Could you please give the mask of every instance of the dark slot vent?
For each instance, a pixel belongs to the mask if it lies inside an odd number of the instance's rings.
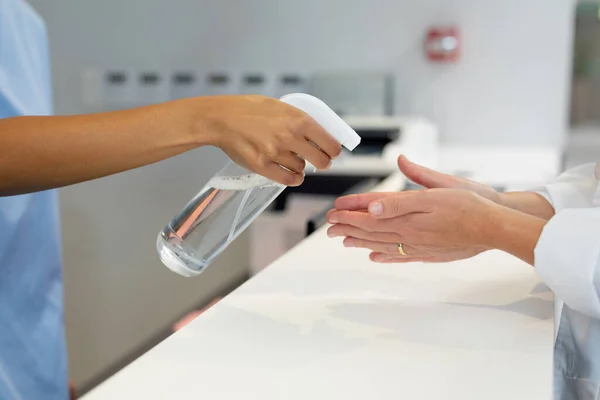
[[[140,75],[140,82],[145,85],[155,85],[159,83],[160,82],[160,78],[158,74],[154,73],[144,73]]]
[[[106,74],[106,79],[108,83],[117,85],[122,84],[123,84],[127,81],[127,77],[125,73],[121,72],[110,72]]]
[[[263,84],[265,80],[263,76],[259,75],[249,75],[245,77],[244,80],[247,85],[259,85]]]
[[[194,75],[190,73],[178,73],[173,76],[173,81],[175,84],[182,85],[189,85],[194,83],[195,79]]]
[[[208,77],[208,81],[212,84],[217,85],[224,85],[228,83],[229,82],[229,78],[227,75],[223,74],[213,74]]]
[[[298,85],[302,84],[303,80],[300,76],[294,75],[285,75],[281,77],[281,82],[285,85]]]

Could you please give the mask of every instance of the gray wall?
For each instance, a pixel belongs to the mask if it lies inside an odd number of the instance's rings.
[[[557,144],[564,140],[572,37],[571,0],[291,0],[51,0],[30,0],[49,22],[57,110],[60,114],[83,112],[81,78],[87,68],[128,67],[139,69],[192,68],[209,71],[215,69],[299,72],[354,70],[387,70],[397,76],[397,113],[419,113],[433,118],[441,126],[443,140],[452,143],[493,144]],[[246,261],[247,251],[243,243],[221,262],[223,276],[208,280],[181,281],[159,266],[154,251],[154,235],[224,160],[216,150],[206,149],[161,164],[61,191],[65,237],[67,318],[73,376],[78,383],[88,380],[166,323],[174,314],[207,296],[206,286],[213,282],[222,282]],[[428,24],[458,23],[464,36],[464,56],[457,65],[443,66],[427,64],[422,57],[422,37]]]
[[[248,71],[389,70],[397,75],[397,113],[420,113],[434,118],[441,126],[444,140],[453,143],[503,143],[519,144],[560,143],[565,133],[572,35],[572,0],[308,0],[226,0],[222,1],[198,0],[114,0],[92,1],[58,0],[51,1],[35,0],[35,4],[50,22],[56,79],[58,110],[70,112],[79,108],[81,96],[80,78],[83,68],[120,66],[138,68],[192,67],[209,70],[219,68]],[[456,23],[462,29],[464,40],[464,57],[456,66],[429,65],[422,57],[422,40],[426,27],[435,24]]]

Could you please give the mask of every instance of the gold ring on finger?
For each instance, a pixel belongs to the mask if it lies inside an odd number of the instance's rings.
[[[403,247],[404,246],[400,243],[397,244],[398,252],[403,256],[407,256],[407,255],[404,250]]]

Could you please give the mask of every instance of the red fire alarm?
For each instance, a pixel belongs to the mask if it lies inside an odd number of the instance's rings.
[[[432,27],[427,32],[425,40],[425,51],[428,59],[433,62],[456,62],[460,56],[460,37],[458,28],[454,27]]]

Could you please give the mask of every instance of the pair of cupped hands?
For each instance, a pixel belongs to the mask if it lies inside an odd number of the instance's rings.
[[[327,232],[330,237],[344,237],[344,246],[371,250],[370,260],[381,263],[430,262],[448,262],[468,258],[490,249],[489,242],[490,229],[492,220],[499,217],[496,208],[501,207],[501,195],[491,187],[462,178],[441,173],[413,163],[403,156],[399,156],[398,163],[400,171],[409,179],[426,189],[391,193],[368,193],[351,195],[337,199],[334,208],[327,213],[327,221],[332,225]],[[400,243],[405,256],[398,251]]]

